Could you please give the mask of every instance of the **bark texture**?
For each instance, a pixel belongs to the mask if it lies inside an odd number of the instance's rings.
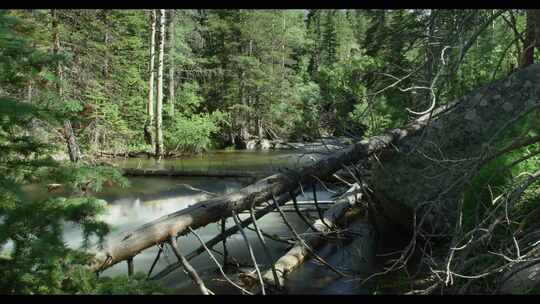
[[[522,54],[520,59],[519,68],[524,68],[534,63],[534,50],[540,47],[540,9],[530,9],[526,11],[526,29],[523,50]]]
[[[68,154],[71,162],[75,163],[80,160],[80,150],[74,133],[69,119],[65,119],[63,123],[63,135],[66,141],[67,146],[68,150]],[[53,55],[59,55],[61,47],[60,42],[59,23],[58,12],[54,9],[51,10],[53,49]],[[57,68],[57,80],[56,87],[60,102],[63,98],[63,70],[62,66],[61,61],[58,61],[56,68]]]
[[[159,22],[160,27],[159,34],[158,61],[157,80],[157,90],[156,113],[156,122],[155,126],[156,130],[156,142],[155,153],[157,158],[162,159],[164,152],[163,140],[162,121],[163,90],[163,74],[164,54],[165,32],[165,9],[160,9]]]
[[[175,71],[174,59],[175,53],[174,55],[175,31],[175,21],[176,13],[174,9],[171,9],[170,12],[169,24],[168,29],[169,32],[168,47],[169,77],[169,81],[168,85],[169,91],[169,101],[168,99],[169,105],[170,115],[174,117],[175,91],[175,79],[174,81]]]
[[[150,55],[150,66],[149,73],[150,71],[149,84],[149,93],[147,105],[147,109],[148,119],[145,125],[144,130],[145,137],[147,144],[149,144],[153,147],[155,147],[155,139],[153,131],[154,117],[154,93],[155,57],[155,48],[156,26],[156,10],[151,10],[151,32]]]
[[[416,213],[417,224],[425,216],[422,227],[433,233],[449,234],[452,230],[457,218],[458,205],[466,185],[478,171],[486,158],[495,151],[494,144],[500,137],[503,131],[520,117],[536,108],[540,105],[540,65],[536,64],[517,72],[504,79],[475,90],[455,102],[453,106],[432,119],[432,123],[420,132],[414,133],[395,144],[393,149],[381,157],[379,162],[375,162],[374,174],[372,182],[374,193],[379,202],[378,208],[396,223],[400,223],[405,229],[413,228],[413,217]]]
[[[325,237],[330,233],[334,232],[334,228],[338,228],[338,222],[345,218],[349,219],[356,215],[356,213],[348,213],[357,201],[362,195],[355,192],[335,202],[335,204],[325,212],[323,217],[325,224],[320,218],[313,223],[314,232],[311,228],[306,231],[304,241],[311,249],[316,249],[326,242]],[[311,252],[301,243],[298,243],[275,262],[274,266],[277,273],[279,282],[276,283],[271,269],[265,272],[263,276],[265,283],[278,286],[282,286],[287,275],[297,269],[305,261],[311,256]]]

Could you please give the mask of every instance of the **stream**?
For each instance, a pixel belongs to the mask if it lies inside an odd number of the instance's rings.
[[[244,178],[160,177],[130,177],[130,186],[126,188],[111,187],[93,195],[107,201],[107,213],[101,218],[112,227],[112,235],[122,234],[150,221],[211,197],[210,195],[193,189],[194,188],[217,194],[223,194],[233,192],[250,183],[249,179]],[[318,251],[319,255],[335,267],[344,271],[354,270],[357,276],[341,278],[315,260],[310,259],[286,278],[286,288],[290,294],[370,294],[370,286],[361,286],[360,281],[372,271],[372,246],[354,241],[348,244],[338,241],[331,241]],[[300,159],[296,153],[284,151],[214,151],[207,154],[179,159],[162,160],[159,164],[154,159],[136,158],[115,161],[120,167],[139,168],[169,168],[227,170],[256,170],[275,171],[284,167],[295,167],[311,159],[305,156]],[[210,256],[205,252],[190,261],[208,287],[217,294],[239,294],[238,290],[226,283]],[[160,280],[177,294],[200,294],[198,289],[180,268]],[[272,212],[257,221],[261,229],[266,233],[284,238],[292,238],[292,235],[277,212]],[[241,233],[236,233],[227,239],[227,248],[230,256],[241,265],[253,264]],[[158,251],[157,246],[145,250],[134,258],[134,271],[147,273]],[[247,235],[253,248],[258,264],[264,269],[268,269],[268,264],[261,246],[255,232],[245,229]],[[179,251],[186,255],[201,245],[193,234],[178,237]],[[70,246],[77,247],[81,245],[82,239],[81,231],[75,226],[65,226],[65,238]],[[219,221],[200,228],[196,231],[205,242],[219,234],[221,227]],[[266,238],[274,262],[289,249],[289,245]],[[176,258],[168,246],[153,271],[154,275],[168,265],[175,262]],[[104,271],[101,276],[127,275],[127,264],[123,261]],[[300,234],[308,228],[294,212],[285,212],[287,219]],[[332,193],[318,186],[317,195],[320,201],[332,200]],[[312,190],[305,189],[306,193],[298,197],[299,202],[312,200]],[[350,228],[357,233],[368,233],[363,225],[354,225]],[[29,190],[34,195],[46,194],[45,189],[37,187]],[[222,243],[218,243],[213,249],[223,253]],[[227,228],[236,225],[230,217],[226,222]],[[221,255],[214,251],[214,256],[221,262]],[[242,219],[249,217],[249,213],[240,213]],[[305,205],[305,209],[313,209],[313,205]],[[294,210],[289,205],[283,210]],[[309,212],[315,216],[317,212]]]

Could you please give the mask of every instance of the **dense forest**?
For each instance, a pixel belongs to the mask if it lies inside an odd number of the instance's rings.
[[[189,233],[205,244],[195,230],[211,223],[221,224],[221,238],[199,250],[212,258],[229,287],[243,294],[286,293],[287,277],[310,257],[337,278],[352,278],[356,285],[371,286],[367,293],[450,294],[536,293],[540,290],[538,268],[540,253],[539,141],[540,67],[535,64],[540,55],[540,10],[326,9],[282,10],[212,9],[93,10],[29,9],[0,11],[0,274],[0,294],[150,294],[179,293],[157,279],[148,279],[163,251],[179,259],[164,268],[158,278],[181,267],[198,294],[218,293],[177,248],[177,237]],[[253,151],[255,157],[263,157],[262,151],[296,149],[301,157],[312,143],[320,143],[311,160],[300,169],[287,167],[264,179],[253,178],[231,193],[219,192],[151,221],[105,246],[103,242],[118,230],[102,219],[112,202],[97,195],[108,188],[131,188],[132,175],[160,174],[118,166],[118,159],[152,159],[172,179],[167,161],[212,155],[213,151]],[[331,242],[373,242],[373,256],[389,257],[370,274],[347,271],[320,256],[316,248]],[[241,233],[253,261],[247,274],[227,263],[226,236]],[[268,212],[280,215],[280,224],[290,230],[287,240],[259,229],[256,218]],[[160,249],[148,273],[134,271],[134,257],[147,248]],[[341,191],[323,211],[315,184]],[[69,225],[80,227],[82,246],[68,245],[63,230]],[[298,209],[296,197],[313,189],[311,215]],[[121,261],[128,261],[125,275],[101,275],[102,271]],[[304,228],[292,227],[285,216],[285,205],[290,203]],[[345,232],[358,221],[375,232],[368,237]],[[290,247],[271,258],[267,243],[276,238]],[[262,250],[254,255],[244,229],[252,223],[252,232]],[[389,238],[402,240],[392,256],[381,249]],[[219,243],[224,268],[211,251]],[[240,175],[243,168],[214,176]],[[45,188],[37,199],[28,189]],[[225,230],[225,219],[232,217],[231,233]],[[251,211],[251,223],[237,213]]]

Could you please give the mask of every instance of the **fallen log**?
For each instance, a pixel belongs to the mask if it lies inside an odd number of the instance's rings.
[[[291,170],[286,173],[278,173],[260,180],[237,191],[223,196],[199,202],[189,207],[157,219],[140,227],[124,236],[117,237],[104,244],[104,249],[96,253],[91,266],[92,271],[101,271],[121,261],[131,258],[143,250],[166,241],[172,236],[186,234],[188,226],[195,229],[231,216],[233,209],[236,213],[247,209],[252,205],[257,206],[275,196],[296,190],[302,184],[309,184],[332,174],[341,169],[343,164],[353,164],[361,160],[367,159],[370,155],[383,149],[392,143],[421,129],[428,121],[429,116],[424,116],[401,129],[394,129],[384,134],[360,141],[342,150],[338,151],[296,171]]]
[[[101,157],[122,158],[132,157],[135,158],[141,158],[145,157],[149,158],[153,156],[154,155],[150,152],[146,151],[135,151],[113,152],[103,151],[99,151],[95,153]]]
[[[231,170],[201,170],[171,169],[146,169],[128,168],[123,169],[123,174],[126,176],[153,176],[176,177],[213,177],[224,178],[247,177],[251,178],[253,177],[257,177],[268,176],[274,172],[260,171],[261,172],[253,171]]]
[[[195,229],[231,216],[233,210],[237,212],[248,209],[252,203],[256,206],[278,195],[295,190],[302,184],[308,184],[332,174],[341,169],[343,164],[353,164],[393,144],[397,149],[383,158],[388,162],[383,166],[379,165],[374,176],[375,193],[380,203],[376,207],[390,219],[407,227],[412,227],[413,212],[416,207],[430,201],[437,201],[428,209],[436,213],[427,222],[434,226],[443,226],[448,229],[450,223],[455,222],[457,194],[461,193],[467,180],[479,167],[481,153],[492,144],[490,140],[509,124],[519,117],[539,106],[537,84],[540,77],[540,65],[532,65],[506,79],[476,90],[453,103],[440,107],[399,129],[394,129],[381,135],[362,140],[342,150],[336,152],[298,170],[275,174],[260,180],[233,193],[201,202],[150,222],[122,237],[117,238],[105,245],[105,249],[97,253],[91,267],[95,271],[103,270],[121,261],[131,258],[143,250],[166,241],[169,237],[184,234],[189,226]],[[441,149],[449,152],[444,159],[439,158]],[[417,132],[432,122],[425,132]]]
[[[456,224],[460,211],[460,204],[465,187],[489,159],[500,153],[496,144],[501,141],[506,130],[524,116],[540,108],[540,65],[536,64],[515,73],[509,77],[477,89],[459,99],[443,109],[439,108],[428,114],[431,123],[419,132],[411,132],[405,137],[393,143],[394,149],[386,149],[374,163],[372,177],[369,182],[373,189],[376,210],[392,223],[397,224],[413,236],[412,247],[417,236],[428,241],[432,238],[447,241],[460,232]],[[538,270],[533,263],[521,273],[517,271],[515,276],[526,276],[532,286],[537,284],[530,277]],[[427,262],[432,257],[426,256]]]
[[[414,133],[395,144],[395,149],[388,149],[386,154],[379,158],[380,162],[373,162],[371,184],[378,203],[376,207],[389,218],[391,222],[398,223],[405,229],[413,230],[415,219],[417,224],[422,223],[422,233],[444,237],[452,237],[459,212],[459,202],[466,186],[490,157],[497,154],[497,145],[505,131],[522,117],[538,108],[540,104],[540,64],[535,64],[517,72],[506,78],[481,87],[458,99],[453,107],[439,115],[421,132]]]
[[[402,129],[395,129],[382,135],[363,140],[313,163],[297,171],[276,174],[260,180],[233,193],[204,201],[155,220],[122,237],[115,239],[97,254],[92,267],[95,271],[102,270],[136,255],[142,250],[166,241],[169,237],[184,234],[189,226],[194,229],[230,216],[233,210],[237,212],[248,209],[252,203],[256,206],[280,194],[295,190],[300,184],[311,183],[317,178],[328,176],[339,170],[343,164],[351,164],[365,159],[373,153],[381,150],[392,143],[399,149],[384,158],[387,162],[377,168],[374,178],[375,193],[381,204],[377,205],[388,217],[411,228],[412,212],[422,204],[434,214],[427,222],[433,227],[433,231],[448,230],[456,218],[456,202],[469,178],[479,169],[482,153],[489,148],[493,138],[518,117],[538,107],[540,68],[538,63],[516,73],[506,79],[476,90],[452,104],[435,109],[432,113],[426,114]],[[425,132],[416,132],[432,121]],[[445,155],[441,156],[441,151],[445,151]]]
[[[332,228],[338,228],[338,222],[343,221],[349,221],[352,217],[357,216],[359,212],[350,212],[356,201],[360,199],[362,195],[356,191],[352,191],[346,196],[336,201],[334,205],[325,212],[322,219],[316,220],[312,225],[315,231],[311,227],[306,231],[306,235],[303,239],[304,243],[298,243],[284,255],[275,262],[274,266],[277,273],[279,282],[275,281],[274,275],[270,269],[263,274],[264,283],[278,287],[284,285],[284,280],[286,276],[299,267],[305,261],[310,257],[311,253],[305,245],[312,249],[319,248],[325,241],[325,237],[336,231]]]
[[[238,232],[239,229],[238,226],[233,226],[222,233],[216,236],[210,240],[205,243],[206,247],[211,248],[223,240],[232,235]],[[176,262],[167,266],[157,274],[150,279],[154,280],[161,279],[173,271],[181,267],[180,263]],[[260,210],[257,210],[254,215],[255,219],[258,219],[272,211],[274,209],[272,206],[268,206]],[[205,251],[205,247],[201,245],[196,249],[186,256],[186,258],[188,261],[197,256]],[[276,198],[279,205],[283,205],[291,199],[288,193],[287,193]],[[240,222],[240,227],[245,227],[253,223],[253,218],[248,218]]]

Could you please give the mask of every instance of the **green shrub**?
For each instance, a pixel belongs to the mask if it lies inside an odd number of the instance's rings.
[[[218,125],[222,118],[222,114],[219,112],[215,112],[211,114],[204,113],[202,114],[195,114],[190,116],[182,115],[176,115],[171,123],[164,130],[164,138],[167,151],[173,152],[192,153],[199,153],[207,150],[211,148],[212,140],[212,135],[216,134],[220,129]]]

